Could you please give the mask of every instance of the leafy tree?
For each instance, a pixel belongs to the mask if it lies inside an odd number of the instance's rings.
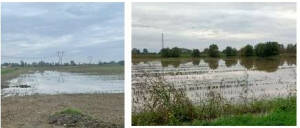
[[[225,47],[227,48],[223,50],[223,53],[227,56],[236,56],[237,54],[237,50],[234,48],[227,46],[229,47]]]
[[[200,57],[200,51],[197,49],[193,49],[192,53],[192,57]]]
[[[165,48],[161,49],[160,53],[162,57],[179,57],[181,54],[181,50],[177,47],[175,47],[171,49],[169,48]]]
[[[249,45],[247,45],[240,50],[241,54],[241,56],[253,56],[254,55],[254,51],[253,46],[248,44]]]
[[[143,50],[143,54],[147,54],[148,53],[148,49],[144,48]]]
[[[210,49],[206,48],[200,53],[202,57],[203,56],[208,56],[209,52],[209,50]]]
[[[266,45],[266,52],[265,50],[266,54],[265,52],[266,55],[264,56],[270,56],[279,55],[280,51],[280,48],[278,43],[276,42],[267,42]]]
[[[168,48],[165,48],[161,49],[160,53],[162,57],[170,57],[170,51],[172,51]]]
[[[72,66],[76,66],[76,64],[72,59],[70,62],[71,67]]]
[[[140,54],[140,50],[136,48],[133,48],[132,50],[132,54]]]
[[[214,44],[213,44],[209,46],[208,53],[210,57],[219,57],[220,55],[218,48],[218,46]]]
[[[171,57],[179,57],[181,53],[180,49],[177,47],[175,47],[171,49]]]
[[[268,42],[264,43],[260,43],[255,46],[255,54],[260,57],[265,57],[278,55],[280,54],[280,50],[282,46],[281,46],[276,42]]]
[[[265,53],[266,45],[262,43],[260,43],[256,45],[255,48],[255,54],[258,56],[263,56]]]

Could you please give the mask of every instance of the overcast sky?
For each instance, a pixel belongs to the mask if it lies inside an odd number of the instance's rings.
[[[250,44],[254,45],[260,42],[273,41],[277,41],[284,44],[291,43],[296,43],[296,3],[133,3],[132,16],[133,16],[132,33],[133,48],[147,48],[151,51],[158,51],[161,47],[161,33],[164,32],[165,42],[165,47],[172,47],[177,46],[191,49],[196,48],[202,50],[215,42],[222,51],[227,46],[231,46],[237,48]]]
[[[124,10],[123,3],[2,3],[2,51],[3,61],[10,61],[22,59],[29,61],[31,61],[37,58],[54,61],[58,60],[56,56],[56,51],[64,51],[65,55],[65,62],[71,60],[89,62],[91,57],[93,62],[103,61],[120,60],[124,60]]]

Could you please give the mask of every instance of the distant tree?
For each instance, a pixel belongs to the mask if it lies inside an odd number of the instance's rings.
[[[264,43],[260,43],[256,45],[255,48],[255,54],[258,56],[264,56],[265,54],[266,45]]]
[[[20,62],[20,66],[24,67],[25,65],[25,63],[22,59]]]
[[[171,57],[179,57],[181,53],[181,50],[177,47],[175,47],[171,49]]]
[[[160,55],[163,57],[170,57],[170,51],[172,50],[168,48],[164,48],[160,50]]]
[[[72,59],[70,62],[71,67],[72,66],[76,66],[76,64]]]
[[[267,42],[266,45],[266,56],[270,56],[279,55],[280,53],[280,47],[278,43],[276,42]]]
[[[295,49],[297,49],[296,44],[288,44],[286,50],[287,53],[296,53],[297,50]]]
[[[116,62],[114,61],[110,61],[109,64],[116,64]]]
[[[6,62],[2,64],[2,66],[6,66],[10,65],[10,64]]]
[[[132,50],[132,54],[140,54],[140,50],[136,48],[133,48]]]
[[[143,50],[143,54],[148,54],[148,49],[144,48]]]
[[[171,49],[169,48],[165,48],[161,49],[160,54],[162,57],[180,57],[181,53],[181,50],[177,47],[175,47]]]
[[[192,52],[192,57],[200,57],[200,51],[197,49],[193,49]]]
[[[265,43],[260,43],[255,46],[255,52],[256,56],[263,57],[273,56],[278,55],[280,54],[280,50],[282,46],[281,46],[276,42],[267,42]]]
[[[237,50],[234,48],[227,46],[229,47],[225,47],[227,48],[223,50],[223,53],[227,56],[236,56],[237,54]]]
[[[254,51],[253,46],[248,44],[249,45],[247,45],[240,50],[241,54],[241,56],[253,56],[254,55]]]
[[[69,63],[64,63],[64,66],[69,66]]]
[[[208,53],[210,57],[219,57],[220,55],[218,47],[216,44],[213,44],[209,46]]]
[[[117,64],[124,65],[124,61],[122,60],[117,62],[119,63]]]
[[[38,64],[38,66],[46,66],[46,63],[44,61],[40,61]]]
[[[209,50],[210,49],[206,48],[201,52],[200,51],[200,55],[203,56],[208,56],[209,52]]]

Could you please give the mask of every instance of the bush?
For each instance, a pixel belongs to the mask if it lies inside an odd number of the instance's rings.
[[[144,83],[140,83],[143,88],[144,88],[146,92],[149,92],[149,95],[145,95],[140,99],[144,99],[141,112],[133,114],[133,125],[166,125],[164,124],[173,125],[177,125],[181,122],[192,121],[194,118],[195,110],[192,104],[186,96],[183,90],[179,90],[175,89],[173,85],[168,84],[160,77],[156,77],[158,78],[151,79],[147,79]]]

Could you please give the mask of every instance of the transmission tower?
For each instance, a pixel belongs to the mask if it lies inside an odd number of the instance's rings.
[[[58,63],[58,64],[62,65],[63,63],[63,58],[64,52],[62,51],[57,51]]]

